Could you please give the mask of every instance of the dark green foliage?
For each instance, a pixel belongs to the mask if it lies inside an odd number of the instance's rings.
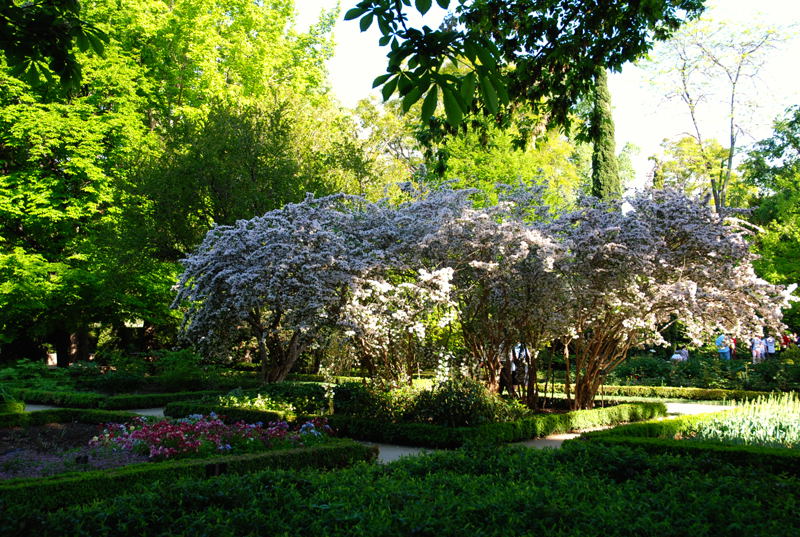
[[[125,412],[89,409],[61,408],[59,409],[50,409],[31,412],[25,412],[9,414],[0,414],[0,427],[20,427],[46,424],[51,423],[66,423],[73,422],[99,424],[114,422],[126,422],[134,418],[136,414]]]
[[[43,75],[47,82],[52,82],[52,73],[58,76],[66,88],[77,88],[81,81],[81,66],[76,57],[76,46],[82,53],[89,50],[102,55],[108,38],[105,33],[83,20],[80,11],[80,3],[76,0],[45,0],[36,2],[5,1],[0,9],[0,51],[4,52],[6,62],[14,74],[25,78],[35,84],[41,83],[40,79]]]
[[[507,422],[489,423],[471,427],[450,427],[425,423],[399,423],[335,414],[328,419],[340,436],[372,441],[424,447],[443,448],[454,448],[469,444],[496,444],[530,439],[568,431],[649,419],[666,415],[666,409],[662,403],[636,403],[591,410],[576,411],[562,414],[552,414],[538,415]]]
[[[244,421],[248,423],[254,423],[259,422],[268,423],[272,421],[286,420],[288,416],[284,412],[263,410],[252,410],[243,408],[229,407],[222,407],[218,404],[197,402],[198,401],[190,401],[186,402],[172,402],[167,404],[164,410],[165,416],[177,418],[182,418],[194,414],[200,414],[207,415],[214,411],[223,421],[227,422]]]
[[[46,404],[75,408],[99,408],[106,397],[101,394],[69,391],[60,391],[40,390],[24,388],[9,388],[9,392],[16,397],[29,403]]]
[[[362,382],[345,382],[334,387],[333,405],[335,414],[340,415],[357,416],[361,418],[377,419],[383,421],[389,421],[399,418],[403,413],[405,409],[395,402],[390,391]]]
[[[532,103],[541,107],[555,124],[568,124],[571,106],[591,90],[598,66],[615,69],[646,54],[656,40],[664,40],[687,19],[703,12],[703,0],[666,0],[651,2],[606,1],[588,4],[573,0],[483,0],[468,2],[437,1],[438,5],[456,7],[453,20],[437,29],[407,27],[403,4],[410,7],[411,1],[363,0],[345,14],[347,19],[358,19],[363,32],[375,22],[382,35],[380,45],[389,46],[387,73],[375,79],[374,86],[381,86],[385,101],[395,92],[402,98],[404,110],[426,94],[422,121],[427,123],[434,108],[430,102],[441,95],[447,123],[455,129],[473,111],[502,116],[506,104]],[[452,57],[466,68],[457,77],[442,68]],[[417,10],[424,11],[431,2],[415,2]]]
[[[295,472],[267,471],[236,476],[163,482],[148,489],[88,505],[73,505],[55,513],[0,511],[11,535],[107,536],[130,535],[175,536],[183,535],[374,536],[424,535],[441,537],[534,535],[568,537],[648,536],[675,537],[691,535],[700,537],[791,536],[797,532],[800,482],[796,477],[755,471],[751,468],[672,455],[649,455],[636,449],[581,444],[560,450],[500,449],[464,450],[409,458],[387,466],[365,466],[331,472]]]
[[[87,504],[93,500],[136,491],[156,490],[177,479],[190,477],[197,479],[223,474],[242,474],[270,468],[296,469],[301,468],[339,468],[351,465],[359,461],[372,461],[377,455],[377,449],[344,439],[338,439],[318,446],[232,456],[223,456],[210,459],[188,459],[131,465],[114,469],[64,474],[48,478],[14,479],[0,484],[0,511],[20,513],[55,510],[62,506]]]
[[[309,382],[281,382],[277,383],[268,383],[258,388],[257,393],[263,394],[268,396],[275,401],[291,404],[297,413],[304,414],[322,414],[328,412],[328,402],[325,387],[319,383]]]
[[[595,79],[593,110],[590,123],[590,137],[593,144],[592,165],[592,195],[600,199],[607,200],[618,198],[622,195],[623,188],[621,184],[616,153],[616,147],[612,109],[607,75],[605,67],[599,67]]]

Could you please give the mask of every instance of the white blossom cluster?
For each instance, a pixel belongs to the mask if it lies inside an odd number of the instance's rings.
[[[575,390],[593,394],[600,377],[623,359],[632,346],[662,343],[660,330],[678,318],[697,341],[716,328],[743,335],[760,330],[762,326],[780,327],[781,308],[786,307],[789,293],[756,277],[744,231],[718,220],[705,204],[673,191],[647,191],[627,200],[632,209],[624,212],[619,202],[603,204],[584,199],[579,210],[548,219],[536,190],[511,187],[495,207],[473,208],[469,191],[444,189],[414,194],[409,202],[394,206],[343,195],[308,199],[253,219],[212,229],[198,249],[185,259],[175,304],[186,309],[185,333],[204,353],[225,353],[241,338],[255,338],[271,380],[282,378],[324,327],[338,327],[365,357],[391,371],[428,336],[429,329],[449,323],[458,326],[474,362],[484,370],[490,385],[497,385],[503,359],[513,345],[524,340],[534,353],[557,339],[571,343],[579,373]]]

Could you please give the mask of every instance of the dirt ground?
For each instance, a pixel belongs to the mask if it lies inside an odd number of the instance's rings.
[[[0,480],[21,477],[40,477],[66,472],[92,470],[116,467],[138,462],[144,462],[148,458],[128,452],[92,448],[88,447],[89,439],[101,432],[103,426],[95,424],[71,423],[61,423],[27,427],[19,427],[0,429]]]

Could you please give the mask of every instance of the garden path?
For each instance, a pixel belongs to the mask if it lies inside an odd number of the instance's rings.
[[[719,402],[666,402],[668,416],[696,414],[726,410],[733,407],[727,405],[719,404]],[[379,449],[378,463],[386,463],[394,461],[402,457],[418,455],[435,450],[427,448],[382,444],[366,443],[370,445],[377,445]],[[533,439],[515,444],[537,449],[558,449],[564,441],[580,436],[580,432],[554,434],[543,438]],[[135,409],[129,411],[137,414],[151,416],[164,417],[164,407],[159,408]],[[32,411],[59,408],[49,405],[26,404],[25,411]]]

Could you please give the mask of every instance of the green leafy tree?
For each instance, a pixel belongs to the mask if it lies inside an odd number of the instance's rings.
[[[53,75],[58,76],[63,86],[69,89],[77,88],[81,81],[81,65],[76,56],[75,45],[83,52],[91,51],[103,55],[107,35],[81,18],[80,3],[76,0],[41,0],[25,2],[10,0],[0,7],[0,48],[12,73],[25,79],[32,84],[40,84],[42,77],[48,82],[53,81]]]
[[[154,183],[133,187],[144,164],[158,160],[165,150],[172,155],[201,151],[195,144],[212,142],[195,127],[191,136],[177,137],[178,129],[206,124],[214,102],[232,102],[234,113],[214,121],[229,124],[251,107],[273,111],[291,94],[304,108],[305,118],[323,109],[318,125],[332,118],[326,90],[324,62],[331,52],[329,33],[334,14],[328,13],[305,34],[293,30],[294,3],[286,0],[258,4],[244,0],[177,0],[171,3],[158,0],[95,0],[84,5],[80,18],[108,35],[104,56],[74,54],[82,69],[82,83],[76,92],[59,85],[32,85],[15,76],[13,66],[0,68],[0,267],[4,283],[0,289],[0,327],[2,342],[26,340],[55,343],[60,365],[67,362],[69,348],[86,341],[88,326],[96,322],[120,325],[135,318],[150,323],[169,323],[169,291],[176,278],[176,240],[166,244],[173,249],[165,255],[164,244],[147,240],[154,235],[140,232],[150,226],[171,238],[177,232],[165,228],[176,223],[151,209],[168,207],[141,190],[155,192],[162,177],[151,176]],[[309,149],[305,165],[317,179],[333,167],[331,154]],[[329,136],[318,136],[312,124],[307,122],[293,147],[316,147],[310,142],[339,143]],[[231,198],[226,198],[197,217],[217,218],[220,212],[233,219]],[[234,184],[225,185],[231,195],[249,191],[240,183],[243,164],[229,174]],[[205,163],[231,165],[217,154]],[[205,187],[205,201],[211,199],[214,184]],[[192,196],[188,193],[173,203],[186,203]],[[256,206],[254,193],[248,207]],[[241,133],[248,124],[235,126]],[[230,144],[235,128],[226,139]]]
[[[761,276],[773,283],[790,284],[800,282],[800,264],[798,257],[800,246],[800,105],[787,110],[784,115],[775,121],[773,136],[755,144],[742,166],[746,181],[759,188],[761,195],[753,216],[754,221],[763,227],[764,231],[758,235],[758,251],[760,258],[753,264]],[[796,330],[800,327],[800,309],[796,302],[784,320]]]
[[[380,44],[389,47],[387,73],[376,78],[374,84],[381,87],[385,100],[395,93],[402,99],[404,110],[422,99],[421,117],[425,122],[433,115],[438,101],[442,102],[448,124],[455,127],[463,122],[465,115],[476,109],[495,115],[506,103],[522,101],[542,107],[553,123],[568,123],[570,109],[579,97],[590,93],[598,66],[615,69],[644,55],[656,40],[665,39],[687,19],[701,13],[703,0],[659,0],[646,2],[557,0],[436,0],[441,8],[453,8],[453,20],[438,29],[408,27],[406,12],[412,0],[362,0],[345,14],[345,20],[358,19],[361,30],[366,31],[374,22],[381,33]],[[414,7],[423,14],[431,9],[431,0],[415,0]],[[462,75],[449,72],[446,66],[451,62],[464,68]]]

